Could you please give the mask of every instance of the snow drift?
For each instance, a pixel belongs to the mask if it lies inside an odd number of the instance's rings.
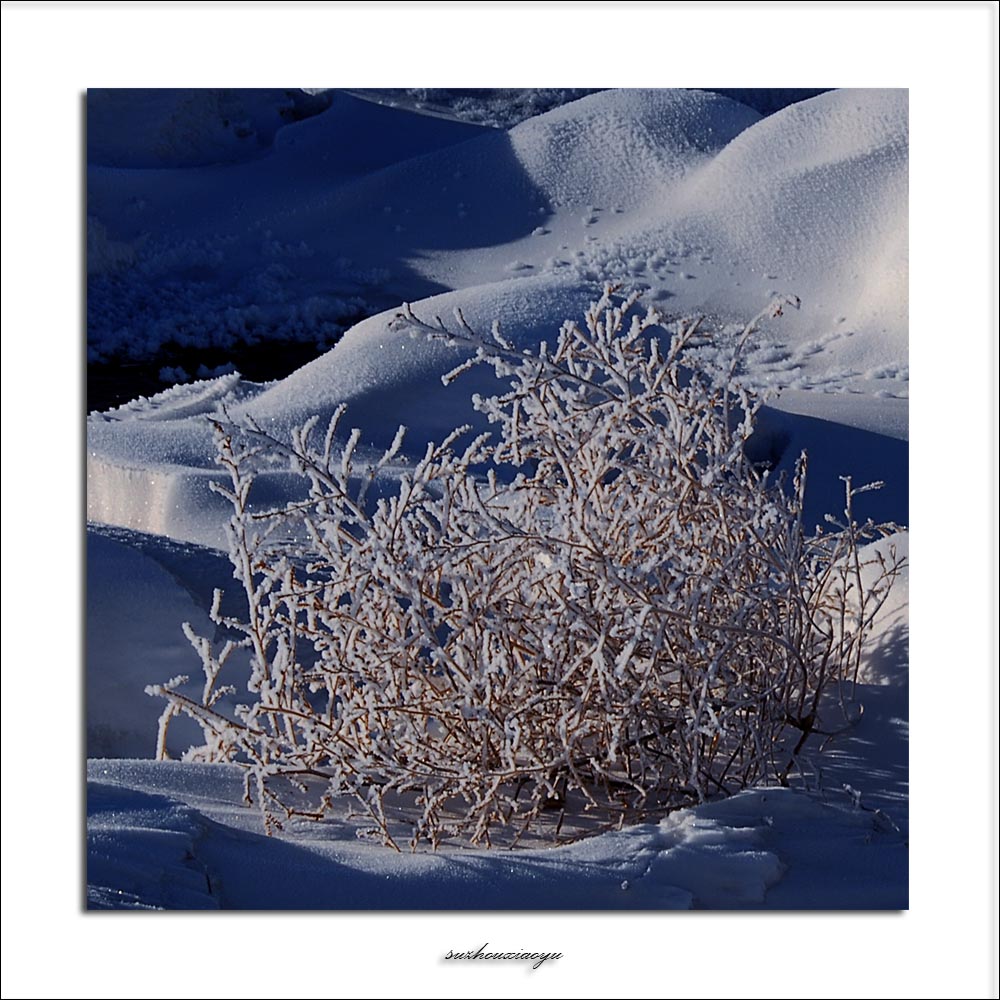
[[[414,142],[415,155],[353,180],[313,177],[299,204],[266,218],[280,246],[306,246],[309,255],[285,262],[284,299],[309,298],[326,253],[342,252],[366,266],[390,257],[391,284],[401,291],[438,288],[438,296],[413,302],[417,315],[448,317],[456,306],[480,328],[500,318],[508,335],[527,344],[552,335],[610,280],[641,288],[670,313],[708,312],[719,326],[754,315],[774,291],[793,291],[803,299],[802,310],[769,330],[772,339],[747,359],[758,382],[791,390],[789,412],[849,422],[867,432],[905,438],[906,332],[906,92],[837,90],[765,117],[717,94],[668,91],[608,91],[588,96],[503,132],[489,131],[427,152]],[[365,443],[379,446],[405,422],[413,449],[471,417],[472,382],[443,390],[438,379],[456,360],[446,347],[414,342],[392,326],[393,308],[353,326],[333,349],[280,384],[263,389],[234,379],[177,390],[88,421],[88,516],[95,520],[220,545],[221,516],[206,490],[214,462],[205,416],[221,401],[285,432],[310,414],[328,415],[343,401],[350,406],[346,425],[361,427]],[[283,169],[306,172],[329,130],[342,129],[345,113],[332,110],[284,130],[272,155],[241,166],[240,203],[265,205],[277,156]],[[366,119],[401,113],[355,101],[348,116],[359,132]],[[849,413],[837,412],[826,397],[846,392],[862,397]],[[423,117],[420,121],[472,131],[469,127]],[[386,136],[385,126],[372,125],[372,137]],[[218,192],[224,174],[206,181]]]
[[[336,92],[315,98],[282,91],[228,94],[95,95],[88,124],[88,334],[91,359],[132,364],[173,345],[212,353],[204,368],[227,370],[230,350],[267,343],[315,345],[323,354],[276,383],[231,373],[164,389],[87,419],[90,616],[88,742],[91,754],[146,756],[153,750],[157,704],[140,692],[145,684],[197,669],[197,658],[178,627],[185,618],[205,633],[212,586],[229,586],[224,527],[231,508],[209,489],[219,476],[208,418],[221,406],[282,436],[311,415],[326,417],[346,402],[345,430],[360,428],[362,452],[383,447],[402,423],[409,428],[401,464],[459,423],[476,422],[469,396],[485,386],[470,376],[445,389],[439,378],[462,357],[455,347],[413,339],[393,321],[405,300],[421,318],[450,321],[455,307],[479,330],[499,319],[515,344],[536,345],[598,297],[605,280],[638,290],[668,316],[705,314],[706,352],[724,351],[735,332],[777,292],[798,294],[803,306],[770,324],[745,356],[742,378],[778,393],[762,416],[780,470],[805,446],[811,453],[807,521],[839,508],[845,474],[888,482],[884,490],[866,495],[862,518],[907,520],[907,94],[903,91],[831,91],[765,116],[729,97],[694,91],[598,92],[501,131],[378,105]],[[88,900],[91,907],[467,908],[474,897],[485,908],[904,907],[907,899],[907,621],[905,586],[880,617],[860,680],[864,717],[816,756],[799,789],[754,791],[558,849],[520,851],[516,859],[459,851],[399,857],[367,842],[357,816],[264,839],[235,768],[92,759],[88,777]],[[261,478],[259,500],[280,503],[295,495],[293,479],[277,470]]]

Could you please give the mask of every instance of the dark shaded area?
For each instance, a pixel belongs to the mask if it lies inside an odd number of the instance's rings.
[[[145,361],[124,359],[88,365],[86,407],[88,413],[116,408],[140,396],[152,396],[170,387],[177,380],[165,380],[159,375],[163,368],[181,368],[196,381],[201,365],[210,370],[229,364],[246,379],[253,382],[267,382],[282,378],[325,353],[332,344],[301,341],[264,340],[254,343],[243,343],[230,348],[208,347],[185,347],[168,343],[150,359]],[[359,315],[354,323],[365,317]]]
[[[190,377],[230,364],[253,382],[280,379],[328,350],[350,326],[366,317],[449,289],[420,275],[411,264],[429,249],[462,249],[520,238],[536,227],[548,208],[517,162],[506,134],[455,121],[437,120],[335,94],[327,111],[280,131],[264,158],[197,169],[116,169],[88,167],[87,236],[88,411],[102,410],[163,389],[184,378],[160,370],[181,368]],[[466,142],[462,155],[449,170],[447,154],[435,162],[443,183],[428,192],[428,164],[420,159]]]
[[[360,266],[387,268],[394,278],[407,261],[433,250],[459,250],[499,246],[526,237],[553,211],[548,199],[527,174],[506,131],[485,130],[469,141],[391,165],[388,169],[368,172],[332,190],[324,205],[325,215],[302,220],[300,232],[307,243],[319,239],[333,221],[342,232],[343,251]]]
[[[845,501],[845,485],[840,477],[850,476],[854,488],[878,481],[884,482],[885,486],[854,498],[854,519],[862,523],[869,518],[878,523],[891,522],[904,526],[908,524],[909,464],[909,445],[907,441],[813,417],[788,414],[765,407],[759,425],[765,433],[783,441],[782,455],[776,469],[790,478],[799,452],[806,450],[808,458],[807,484],[804,517],[806,531],[812,531],[817,525],[825,526],[825,515],[842,518]]]
[[[283,127],[320,114],[330,106],[332,93],[307,93],[298,88],[244,89],[226,88],[89,88],[87,92],[87,162],[94,165],[133,168],[172,166],[199,166],[216,163],[229,163],[262,155]]]
[[[233,568],[228,554],[219,550],[189,542],[180,542],[161,535],[155,535],[133,529],[88,522],[86,533],[88,539],[93,535],[104,537],[131,548],[154,561],[188,593],[196,605],[207,610],[212,606],[215,587],[223,589],[223,599],[220,607],[223,614],[235,617],[246,614],[246,599],[240,584],[233,579]]]
[[[476,123],[429,117],[413,113],[409,110],[375,103],[348,90],[338,90],[325,93],[329,106],[322,119],[305,127],[283,132],[278,143],[281,151],[307,147],[312,156],[323,161],[327,172],[333,171],[343,176],[359,176],[419,156],[449,147],[484,134],[488,129]]]

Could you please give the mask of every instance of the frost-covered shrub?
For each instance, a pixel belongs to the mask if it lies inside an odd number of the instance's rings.
[[[559,836],[587,815],[615,824],[762,782],[786,783],[821,713],[856,677],[864,638],[899,566],[891,556],[862,579],[861,545],[890,526],[856,525],[848,480],[845,518],[828,532],[809,536],[802,523],[805,455],[788,485],[774,482],[746,456],[760,403],[737,378],[738,346],[726,371],[703,369],[691,350],[698,323],[683,323],[668,333],[656,311],[635,312],[636,296],[617,301],[610,287],[579,324],[567,321],[554,343],[519,352],[499,331],[481,337],[458,314],[452,327],[421,322],[407,309],[397,320],[419,334],[445,339],[472,353],[445,381],[480,363],[494,366],[499,392],[474,402],[496,431],[476,437],[460,427],[400,477],[395,495],[370,501],[370,484],[395,461],[404,431],[377,464],[366,468],[355,458],[359,432],[338,443],[341,408],[321,435],[314,418],[283,442],[248,421],[217,420],[218,459],[229,473],[231,558],[248,600],[246,621],[222,617],[217,596],[212,618],[238,634],[219,651],[187,630],[202,659],[206,683],[200,704],[183,697],[174,682],[149,690],[168,699],[160,730],[180,711],[200,722],[206,741],[189,758],[245,764],[269,828],[292,815],[325,816],[344,795],[363,805],[388,844],[406,819],[413,844],[459,835],[486,844],[515,841],[524,831]],[[252,510],[249,500],[255,472],[278,457],[304,478],[309,498],[272,510]],[[218,711],[218,679],[239,646],[249,649],[251,701],[231,720]]]

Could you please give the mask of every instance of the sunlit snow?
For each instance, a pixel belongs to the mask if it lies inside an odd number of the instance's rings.
[[[756,790],[562,846],[499,853],[455,848],[401,856],[365,840],[362,821],[350,815],[265,838],[235,767],[153,761],[159,706],[143,693],[145,685],[200,671],[180,622],[206,633],[213,587],[233,588],[224,535],[230,508],[209,486],[218,475],[209,417],[221,406],[282,436],[314,414],[324,421],[343,403],[363,450],[385,449],[403,423],[409,434],[385,481],[457,425],[480,422],[470,397],[489,388],[489,370],[443,386],[441,377],[463,359],[458,347],[413,338],[393,321],[405,301],[424,320],[461,313],[478,330],[497,320],[518,347],[552,340],[565,319],[579,316],[606,281],[637,291],[669,316],[705,315],[711,353],[779,292],[799,296],[802,308],[770,321],[745,358],[747,382],[776,392],[762,418],[760,446],[786,471],[803,447],[810,451],[809,523],[842,506],[842,474],[887,484],[865,498],[858,515],[906,524],[908,511],[907,91],[833,90],[771,111],[761,93],[643,90],[527,94],[505,117],[495,95],[478,107],[469,94],[265,91],[92,91],[88,100],[88,346],[92,383],[111,386],[87,421],[88,597],[87,693],[89,906],[146,908],[447,909],[903,908],[907,907],[908,755],[907,609],[905,575],[879,619],[860,686],[861,721],[813,751],[794,788]],[[291,499],[299,485],[277,470],[261,481],[260,503]]]

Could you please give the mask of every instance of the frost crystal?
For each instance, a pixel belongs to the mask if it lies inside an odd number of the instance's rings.
[[[586,813],[610,825],[764,782],[786,783],[832,692],[848,698],[860,661],[862,640],[900,565],[893,556],[870,573],[859,553],[862,543],[891,526],[855,525],[851,481],[836,530],[809,537],[802,527],[805,455],[787,486],[753,465],[745,450],[761,402],[735,380],[740,351],[758,322],[748,324],[726,371],[698,367],[697,320],[667,328],[655,310],[637,311],[637,295],[620,299],[609,286],[580,323],[568,321],[543,351],[518,351],[499,330],[480,336],[457,312],[454,326],[422,322],[407,307],[397,320],[420,334],[459,345],[470,357],[447,380],[476,364],[491,364],[504,391],[474,400],[495,431],[475,438],[459,427],[399,478],[396,492],[372,501],[367,488],[403,446],[403,429],[380,461],[361,468],[356,430],[338,447],[340,408],[321,438],[312,419],[284,442],[251,423],[216,419],[217,459],[229,474],[231,559],[248,604],[246,621],[222,620],[216,597],[211,619],[236,634],[219,653],[188,629],[205,675],[204,698],[196,704],[167,683],[150,691],[167,699],[160,733],[180,711],[201,723],[206,744],[188,756],[244,764],[269,830],[297,814],[321,819],[344,796],[361,806],[381,840],[394,846],[404,818],[413,844],[461,835],[476,843],[515,842],[528,829],[555,837]],[[253,509],[250,500],[254,475],[279,455],[303,478],[309,498],[274,509]],[[251,702],[233,719],[220,714],[217,679],[237,647],[249,651]],[[786,297],[757,317],[779,314]]]

